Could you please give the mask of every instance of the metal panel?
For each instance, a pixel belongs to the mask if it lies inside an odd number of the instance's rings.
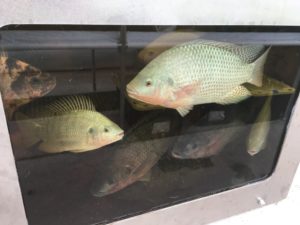
[[[81,0],[66,1],[56,0],[49,1],[45,0],[17,0],[13,1],[9,0],[2,0],[0,7],[1,16],[0,21],[0,27],[9,24],[112,24],[137,25],[155,24],[160,25],[252,25],[300,25],[300,17],[298,16],[300,5],[300,1],[296,0],[279,0],[275,1],[269,0],[242,0],[171,0],[154,0],[150,1],[146,0],[121,0],[107,1],[91,0],[87,1]]]
[[[0,218],[1,224],[5,225],[14,224],[22,225],[27,223],[25,212],[22,199],[21,191],[19,185],[13,153],[12,151],[4,112],[3,107],[1,95],[0,96],[0,150],[1,154],[0,159],[0,212]]]

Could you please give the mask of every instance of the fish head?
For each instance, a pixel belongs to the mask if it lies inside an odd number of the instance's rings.
[[[127,84],[127,88],[126,88],[128,96],[133,99],[149,104],[156,106],[162,106],[167,107],[169,106],[168,102],[174,100],[174,82],[172,78],[167,71],[163,68],[159,70],[160,65],[157,65],[156,60],[158,59],[155,59],[142,70],[131,82]]]
[[[53,90],[56,85],[56,78],[52,75],[46,72],[42,72],[42,71],[30,65],[26,64],[24,66],[24,62],[17,61],[16,66],[13,71],[16,74],[14,79],[11,85],[12,90],[17,93],[20,99],[34,98],[43,96]]]
[[[88,128],[87,131],[87,135],[88,143],[96,148],[99,148],[112,143],[118,141],[122,139],[124,135],[124,131],[116,124],[98,112],[97,117],[98,122],[94,124],[95,120]]]
[[[249,154],[249,155],[253,156],[257,154],[265,147],[264,140],[265,139],[261,138],[256,137],[254,138],[249,138],[248,141],[247,151]]]
[[[199,151],[203,150],[202,144],[198,142],[200,141],[187,140],[192,138],[182,138],[177,141],[171,153],[174,158],[181,159],[188,159],[197,158]]]
[[[91,189],[91,193],[95,196],[98,197],[102,197],[119,191],[126,187],[130,184],[134,182],[134,177],[132,174],[134,170],[130,164],[123,164],[122,162],[118,162],[118,165],[112,166],[109,167],[109,170],[104,173],[102,173],[97,177],[92,185]]]
[[[210,133],[202,132],[198,132],[200,133],[193,133],[184,135],[179,138],[174,146],[172,151],[171,153],[174,158],[183,159],[192,159],[208,157],[209,152],[216,142],[218,138],[214,138]]]

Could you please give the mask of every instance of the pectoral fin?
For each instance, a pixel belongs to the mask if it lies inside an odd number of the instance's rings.
[[[183,105],[185,106],[181,106],[177,108],[176,109],[182,117],[183,117],[189,113],[189,111],[193,109],[193,105]]]
[[[200,81],[196,81],[190,84],[179,87],[176,90],[175,88],[174,94],[176,98],[176,99],[180,99],[185,98],[189,96],[193,95],[197,93],[201,87],[202,82]]]
[[[151,170],[147,172],[144,176],[139,179],[139,181],[144,182],[150,182],[151,178]]]

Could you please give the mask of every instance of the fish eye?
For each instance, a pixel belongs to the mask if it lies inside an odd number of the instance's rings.
[[[133,171],[132,170],[129,165],[126,165],[125,167],[125,171],[128,175],[129,174]]]
[[[186,147],[188,149],[192,148],[191,144],[187,144]]]
[[[104,128],[104,132],[107,133],[109,132],[109,129],[108,128]]]
[[[149,51],[148,54],[150,57],[154,55],[154,52],[153,51]]]
[[[146,86],[148,87],[152,85],[152,82],[149,80],[146,81]]]
[[[95,132],[95,129],[93,128],[89,128],[88,133],[92,134],[93,133]]]
[[[41,82],[38,78],[34,78],[29,82],[33,85],[37,85],[41,84]]]

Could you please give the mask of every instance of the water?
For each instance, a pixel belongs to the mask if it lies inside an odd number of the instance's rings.
[[[156,38],[176,29],[189,38],[195,34],[202,38],[235,42],[240,44],[252,43],[272,45],[265,67],[265,73],[271,77],[297,89],[298,94],[300,51],[296,37],[299,33],[283,33],[276,35],[255,28],[205,27],[132,27],[106,26],[84,27],[42,27],[11,26],[1,30],[1,48],[10,57],[24,61],[56,77],[56,87],[46,95],[35,100],[45,102],[64,96],[83,94],[96,100],[96,109],[120,126],[131,137],[96,150],[76,154],[68,152],[51,154],[39,150],[39,142],[26,149],[19,143],[22,139],[16,118],[8,119],[8,124],[28,221],[32,224],[102,224],[194,199],[237,187],[266,178],[272,173],[278,157],[296,94],[272,96],[270,126],[265,146],[257,155],[252,156],[247,153],[247,143],[252,127],[267,97],[252,97],[239,103],[225,106],[214,104],[197,105],[184,119],[173,109],[156,109],[148,111],[136,111],[124,95],[125,85],[148,63],[138,55],[143,48]],[[139,144],[137,149],[145,149],[145,143],[165,142],[171,139],[171,143],[163,146],[162,153],[152,163],[149,170],[151,174],[121,190],[102,197],[95,197],[91,192],[91,187],[100,180],[107,178],[114,158],[120,149],[131,149],[131,144]],[[216,133],[225,127],[237,126],[231,124],[237,120],[241,121],[239,133],[217,152],[208,157],[195,159],[180,159],[172,157],[171,151],[180,137],[197,135],[212,131]],[[171,48],[177,41],[161,42],[155,50]],[[142,124],[150,124],[142,132],[136,128],[138,123]],[[120,160],[118,166],[122,167],[126,160]],[[18,110],[28,107],[32,103],[28,103]],[[293,34],[296,38],[287,38]],[[143,163],[150,163],[148,158]],[[157,54],[152,52],[149,57]],[[275,31],[269,28],[265,31]]]

